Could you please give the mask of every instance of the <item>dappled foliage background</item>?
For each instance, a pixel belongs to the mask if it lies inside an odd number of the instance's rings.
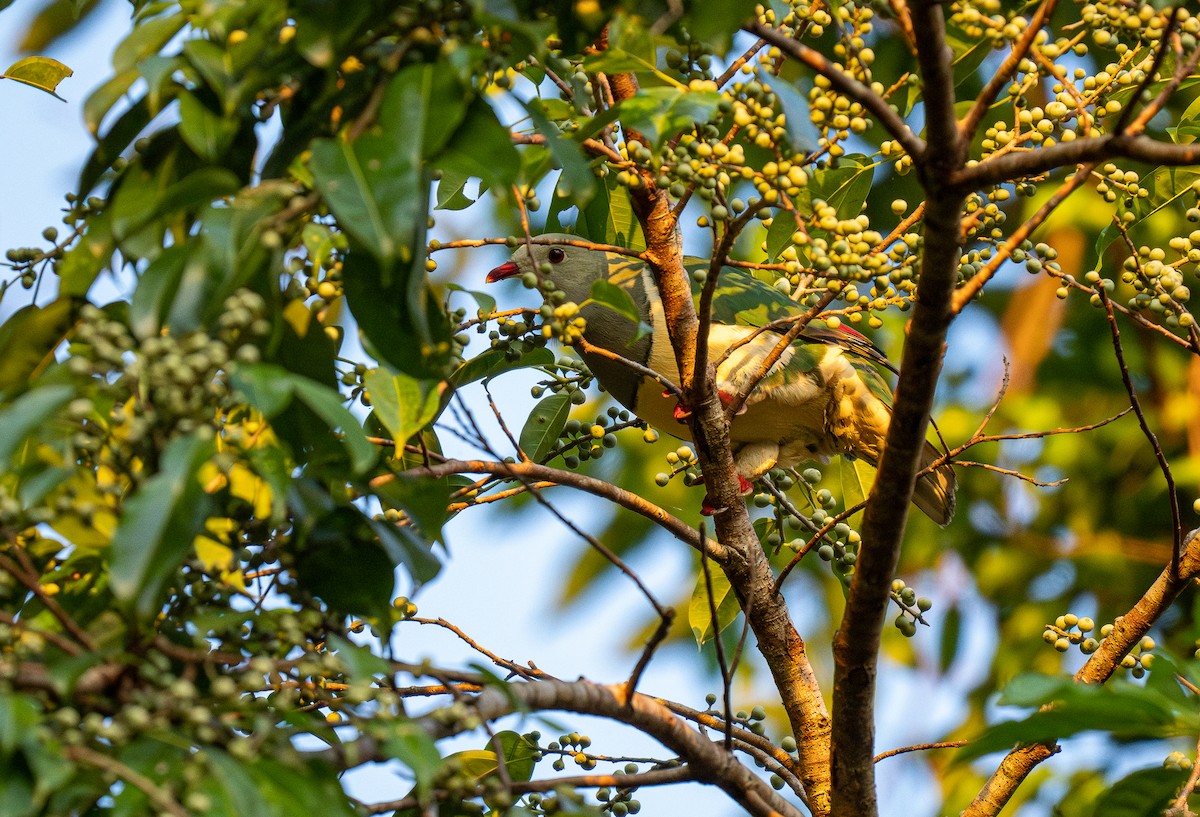
[[[0,812],[7,814],[354,814],[338,774],[376,760],[399,761],[391,812],[412,813],[440,791],[444,813],[622,810],[587,793],[510,785],[549,776],[558,760],[585,774],[621,750],[527,732],[476,733],[472,750],[441,750],[433,738],[475,725],[465,710],[404,702],[418,682],[480,684],[404,651],[404,633],[445,559],[488,559],[456,526],[536,528],[531,493],[490,501],[521,483],[414,471],[443,454],[497,460],[515,453],[490,419],[485,384],[526,453],[632,490],[698,526],[701,488],[655,479],[680,468],[678,442],[614,411],[565,350],[546,343],[535,312],[535,292],[478,289],[506,236],[570,228],[591,241],[638,248],[643,240],[626,190],[646,167],[682,207],[687,251],[711,256],[714,224],[746,217],[734,254],[786,289],[858,286],[831,306],[899,359],[919,240],[869,263],[820,253],[793,233],[837,237],[887,234],[922,204],[922,188],[881,125],[775,49],[764,48],[724,85],[714,82],[755,39],[737,28],[757,9],[750,3],[665,4],[237,1],[216,4],[131,2],[134,22],[80,112],[95,141],[58,223],[8,253],[0,311]],[[1133,415],[1091,430],[980,445],[959,456],[1027,476],[963,465],[957,519],[946,529],[912,518],[897,575],[933,606],[912,638],[890,627],[883,645],[890,671],[908,668],[933,693],[962,700],[962,722],[934,740],[976,739],[995,718],[995,693],[1021,672],[1069,673],[1082,662],[1080,616],[1100,627],[1129,609],[1171,557],[1175,528],[1163,473]],[[965,443],[991,409],[990,435],[1083,428],[1119,415],[1130,403],[1093,284],[1143,319],[1120,318],[1128,371],[1174,477],[1186,531],[1200,486],[1200,365],[1188,301],[1200,254],[1196,173],[1127,161],[1102,167],[1023,244],[953,327],[935,421],[949,448]],[[1126,792],[1165,800],[1188,776],[1164,739],[1196,733],[1194,705],[1171,681],[1175,666],[1188,678],[1199,633],[1190,589],[1139,649],[1162,663],[1139,692],[1149,658],[1122,672],[1145,716],[1109,729],[1148,746],[1106,743],[1030,780],[1016,796],[1066,815],[1116,812],[1110,768],[1143,762],[1156,771],[1128,780]],[[1149,72],[1163,28],[1137,7],[1062,4],[1041,57],[1075,72],[1094,128],[1118,118]],[[892,93],[889,99],[918,130],[924,110],[910,47],[892,13],[867,4],[769,3],[776,23],[791,19],[804,43]],[[1031,59],[987,114],[971,155],[1002,151],[1023,121],[1027,148],[1086,128]],[[1019,3],[952,4],[948,24],[958,98],[973,100],[1022,31]],[[836,561],[807,556],[784,587],[824,681],[857,535],[847,527]],[[978,191],[961,279],[972,279],[1063,181],[1062,173]],[[568,558],[563,586],[536,589],[548,601],[585,610],[619,581],[613,562],[578,538],[566,545],[530,535],[527,559]],[[698,662],[717,679],[700,568],[684,584],[654,589],[680,612],[656,661]],[[658,549],[686,548],[640,517],[596,500],[571,516],[622,559],[647,562]],[[860,470],[838,461],[792,477],[794,501],[817,523],[866,494]],[[940,783],[930,809],[961,811],[991,770],[939,749],[915,760]],[[740,726],[783,736],[788,728],[759,660],[747,652],[739,668]],[[760,493],[756,530],[780,570],[807,539]],[[25,45],[42,51],[86,20],[95,3],[54,2],[37,17]],[[1184,144],[1195,137],[1196,88],[1189,79],[1148,130]],[[641,90],[626,100],[607,99],[599,75],[634,74]],[[730,595],[719,613],[730,653],[743,629]],[[649,605],[626,639],[635,655],[658,623]],[[616,120],[647,135],[648,145],[631,149],[604,130]],[[1084,705],[1055,735],[1106,724]],[[708,689],[645,691],[698,705]],[[1195,49],[1196,19],[1182,15],[1178,31]],[[714,140],[742,161],[709,161]]]

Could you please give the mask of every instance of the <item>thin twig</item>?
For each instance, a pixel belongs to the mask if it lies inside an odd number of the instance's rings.
[[[714,597],[714,588],[710,566],[702,547],[701,552],[701,566],[705,584],[715,651],[722,682],[722,699],[726,727],[724,731],[724,746],[727,751],[731,751],[732,745],[731,725],[733,720],[731,697],[731,683],[732,679],[726,659],[720,626],[717,603]],[[699,533],[702,543],[706,537],[706,526],[701,522]]]
[[[531,670],[516,662],[499,656],[483,647],[463,632],[460,628],[443,618],[432,619],[419,617],[414,617],[407,620],[416,622],[420,624],[437,626],[446,629],[455,635],[472,649],[486,657],[495,664],[522,678],[527,681],[535,681],[554,678],[541,670]]]
[[[956,741],[950,741],[913,745],[894,749],[886,751],[875,756],[874,762],[877,763],[884,759],[898,755],[911,752],[945,748],[956,748],[969,744],[968,740],[958,740]]]
[[[1150,427],[1141,407],[1124,355],[1120,337],[1120,331],[1105,287],[1096,287],[1106,312],[1115,355],[1127,394],[1142,431],[1153,449],[1156,459],[1165,479],[1171,512],[1173,532],[1173,543],[1171,565],[1171,575],[1177,578],[1182,545],[1183,529],[1177,493],[1173,476],[1170,466],[1156,436]]]
[[[20,567],[5,554],[0,553],[0,568],[9,573],[29,589],[54,617],[61,623],[68,633],[78,641],[85,651],[96,652],[96,646],[90,635],[69,615],[45,589],[41,584],[37,570],[33,565],[23,547],[13,542],[13,551],[20,562]]]
[[[189,817],[188,811],[172,796],[169,790],[137,771],[114,758],[84,746],[64,746],[61,751],[67,758],[111,774],[140,790],[157,809],[174,817]]]
[[[1200,780],[1200,739],[1197,740],[1196,758],[1193,762],[1189,777],[1171,807],[1167,810],[1166,814],[1181,817],[1190,817],[1194,814],[1190,809],[1187,801],[1194,792]]]

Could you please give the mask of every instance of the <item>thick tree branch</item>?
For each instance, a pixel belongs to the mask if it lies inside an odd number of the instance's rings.
[[[834,641],[835,677],[833,704],[833,814],[837,817],[873,817],[877,812],[873,757],[876,668],[884,619],[921,456],[948,327],[952,319],[951,301],[960,255],[963,194],[947,187],[945,181],[964,164],[966,151],[959,138],[953,99],[952,53],[945,40],[941,5],[924,0],[913,4],[913,23],[925,96],[928,142],[939,149],[913,159],[926,194],[924,245],[916,302],[905,347],[886,444],[865,514],[860,552],[844,615]]]
[[[1023,153],[1010,153],[990,159],[956,172],[952,179],[953,185],[966,190],[974,190],[1013,180],[1042,174],[1061,167],[1082,163],[1100,162],[1116,158],[1125,158],[1167,166],[1180,166],[1200,163],[1200,144],[1174,144],[1162,142],[1144,135],[1131,135],[1127,133],[1082,138]]]
[[[605,686],[585,681],[568,682],[546,681],[535,683],[514,683],[503,690],[487,689],[469,704],[480,718],[489,721],[517,711],[518,707],[538,711],[562,711],[599,716],[627,724],[656,739],[686,762],[695,780],[721,788],[749,814],[776,817],[800,817],[800,810],[773,791],[769,785],[722,747],[688,726],[686,722],[654,698],[639,694],[626,699],[624,684]],[[443,725],[432,719],[425,719],[421,724],[435,737],[447,737],[463,730],[463,725]]]

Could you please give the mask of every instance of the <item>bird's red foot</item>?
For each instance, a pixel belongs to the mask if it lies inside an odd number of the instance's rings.
[[[702,501],[701,508],[702,515],[707,516],[711,516],[724,509],[714,505],[711,497],[707,492]],[[739,484],[739,491],[743,496],[749,494],[753,489],[752,484],[739,474],[738,476]]]
[[[681,401],[678,400],[673,410],[673,416],[676,421],[683,424],[693,414],[692,410]],[[671,391],[663,391],[662,397],[667,398],[674,396]]]

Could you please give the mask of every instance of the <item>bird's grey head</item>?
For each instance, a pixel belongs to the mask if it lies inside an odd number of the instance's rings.
[[[534,238],[535,243],[522,244],[515,251],[509,261],[491,270],[485,280],[490,283],[531,273],[537,273],[540,278],[553,281],[556,287],[571,301],[582,302],[590,297],[592,282],[606,275],[607,265],[606,255],[602,252],[556,242],[579,241],[579,237],[565,234],[545,234]]]

